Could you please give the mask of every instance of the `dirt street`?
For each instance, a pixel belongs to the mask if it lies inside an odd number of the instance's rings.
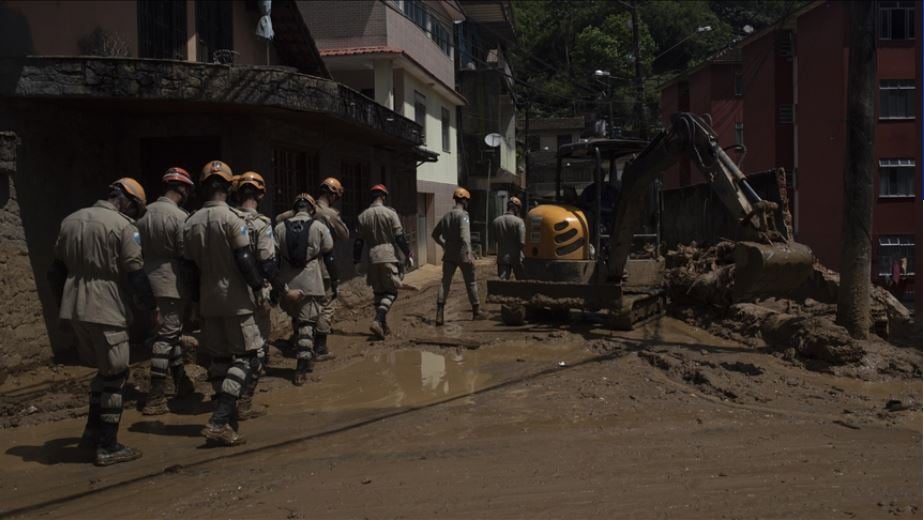
[[[360,285],[345,292],[339,323],[330,345],[337,359],[317,365],[311,383],[299,389],[288,383],[295,361],[277,354],[256,401],[269,406],[267,415],[241,424],[249,443],[235,448],[207,448],[198,433],[211,410],[207,399],[174,404],[174,414],[148,418],[129,408],[123,418],[122,441],[145,451],[142,460],[98,469],[76,445],[83,424],[82,369],[37,372],[8,381],[0,389],[5,419],[0,434],[0,515],[82,518],[228,517],[241,518],[919,518],[922,510],[921,383],[903,372],[864,379],[813,371],[768,350],[717,337],[669,316],[631,332],[612,332],[587,319],[565,323],[506,327],[498,321],[499,308],[488,306],[493,319],[471,323],[461,278],[453,288],[443,329],[432,323],[438,272],[428,267],[410,275],[389,319],[395,335],[382,343],[368,340],[369,303]],[[144,385],[144,362],[134,369],[139,392]],[[478,269],[482,280],[493,270],[487,262]],[[912,351],[919,369],[921,351]]]

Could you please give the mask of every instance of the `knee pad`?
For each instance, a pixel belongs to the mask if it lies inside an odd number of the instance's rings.
[[[221,386],[221,392],[236,398],[240,397],[243,389],[249,384],[250,373],[251,369],[248,359],[242,357],[235,360],[227,372]]]

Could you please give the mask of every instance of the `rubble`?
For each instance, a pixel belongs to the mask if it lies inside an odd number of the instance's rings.
[[[715,334],[753,346],[766,346],[788,358],[800,360],[821,368],[862,364],[870,350],[866,343],[853,340],[842,326],[836,325],[836,307],[839,277],[837,273],[816,262],[808,281],[787,297],[759,298],[741,298],[735,291],[734,242],[723,241],[712,247],[700,247],[695,243],[679,246],[665,254],[665,286],[672,303],[672,313],[677,317],[701,327]],[[914,329],[911,313],[893,296],[883,288],[874,286],[872,293],[872,333],[894,345],[912,347]],[[903,367],[900,372],[919,372],[919,368]],[[876,351],[877,357],[883,354],[880,347]]]

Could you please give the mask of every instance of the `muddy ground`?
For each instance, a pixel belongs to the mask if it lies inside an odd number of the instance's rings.
[[[295,360],[277,354],[256,402],[269,406],[267,415],[241,425],[248,444],[235,448],[206,449],[199,434],[211,407],[203,398],[174,403],[175,414],[151,418],[127,409],[123,420],[122,441],[145,450],[141,460],[108,468],[94,468],[76,445],[82,426],[84,369],[61,367],[10,378],[0,389],[5,428],[0,429],[0,509],[15,516],[100,517],[435,518],[571,517],[576,518],[864,518],[921,517],[921,383],[911,372],[857,371],[847,375],[815,371],[768,349],[718,337],[669,316],[629,333],[607,331],[588,318],[570,323],[505,327],[497,321],[498,309],[488,306],[494,320],[470,322],[462,284],[454,285],[447,314],[450,324],[438,330],[432,323],[437,272],[427,268],[407,278],[414,290],[403,291],[392,313],[393,337],[381,343],[367,339],[369,313],[361,286],[347,292],[332,348],[338,358],[318,365],[311,384],[297,389],[288,383]],[[142,361],[133,377],[136,398],[147,384]],[[898,357],[920,370],[920,350],[903,350]]]

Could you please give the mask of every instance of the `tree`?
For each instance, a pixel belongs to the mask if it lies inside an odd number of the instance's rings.
[[[864,339],[868,337],[870,325],[871,261],[871,231],[873,200],[873,172],[875,123],[874,116],[874,96],[876,81],[875,2],[847,2],[849,56],[848,60],[846,138],[846,158],[844,176],[844,204],[841,257],[842,263],[837,313],[837,320],[855,338]]]

